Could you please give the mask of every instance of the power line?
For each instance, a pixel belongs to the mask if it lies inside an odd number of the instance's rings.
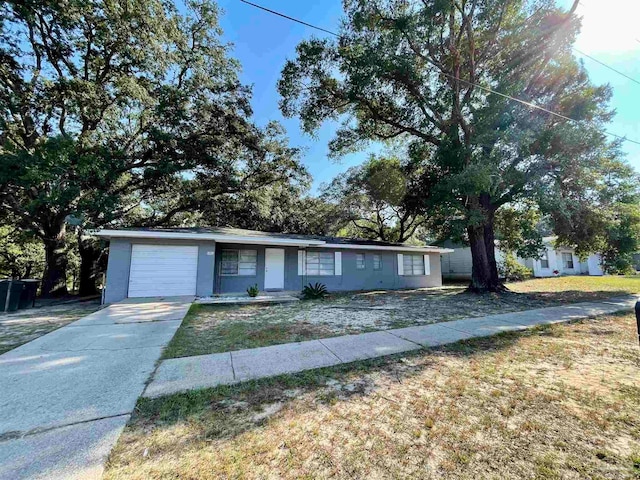
[[[637,84],[640,84],[639,80],[635,79],[611,66],[581,51],[575,47],[572,47],[574,51],[583,56],[586,57],[612,71],[632,81]],[[580,7],[584,8],[585,4],[584,0],[581,0]],[[640,42],[636,37],[635,41]]]
[[[467,80],[462,79],[446,72],[440,72],[453,79],[481,89],[485,91],[522,104],[528,107],[540,110],[560,118],[580,124],[580,121],[558,113],[522,99],[502,93]],[[253,3],[246,0],[239,0],[242,2],[267,12],[298,23],[334,36],[340,38],[339,34],[281,13]],[[635,144],[640,145],[640,141],[636,141],[600,128],[598,130],[615,138]],[[425,60],[437,68],[439,67],[428,59]]]
[[[635,83],[640,85],[640,81],[637,80],[618,70],[587,54],[574,47],[573,46],[573,50],[579,54],[590,59],[595,62],[609,69]]]
[[[273,10],[267,8],[257,4],[255,4],[246,0],[239,0],[244,3],[265,11],[270,13],[281,17],[304,25],[333,35],[339,36],[333,32],[317,26],[310,24],[298,19],[294,18]]]

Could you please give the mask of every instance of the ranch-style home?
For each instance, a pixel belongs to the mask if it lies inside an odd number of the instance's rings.
[[[338,291],[434,287],[442,285],[440,255],[452,250],[431,246],[414,246],[377,241],[345,238],[272,233],[226,228],[175,228],[171,229],[139,229],[103,230],[93,233],[110,241],[104,302],[111,303],[132,297],[187,296],[209,297],[217,294],[245,293],[248,287],[255,285],[263,292],[300,291],[305,284],[320,282],[330,291]]]

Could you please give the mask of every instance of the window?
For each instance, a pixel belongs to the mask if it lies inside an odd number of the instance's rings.
[[[377,254],[374,254],[373,257],[373,269],[376,270],[381,270],[382,268],[382,264],[381,255]]]
[[[308,251],[306,255],[306,274],[310,276],[316,275],[321,276],[330,276],[334,275],[334,262],[335,256],[333,252],[316,252]]]
[[[356,269],[365,269],[365,254],[363,253],[356,253]]]
[[[562,253],[562,257],[564,269],[572,269],[574,268],[573,255],[570,253]]]
[[[226,276],[255,276],[257,269],[257,250],[223,250],[221,256],[221,275]]]
[[[404,275],[425,275],[424,264],[424,259],[422,255],[408,255],[404,254],[403,257],[403,271]]]
[[[546,269],[550,268],[549,267],[549,264],[548,255],[547,251],[545,251],[540,258],[541,268]]]

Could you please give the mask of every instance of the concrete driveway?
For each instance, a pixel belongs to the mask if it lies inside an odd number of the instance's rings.
[[[173,336],[193,301],[192,296],[157,299],[131,299],[105,308],[0,356],[0,479],[49,478],[63,479],[78,478],[86,479],[100,478],[107,455],[126,423],[164,347]]]

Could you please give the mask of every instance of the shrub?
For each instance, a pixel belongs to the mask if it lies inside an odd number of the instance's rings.
[[[503,261],[498,264],[498,272],[501,278],[503,278],[507,281],[521,281],[532,276],[532,271],[517,261],[517,259],[513,253],[506,253]]]
[[[304,299],[317,299],[322,298],[327,295],[328,291],[325,285],[320,283],[315,283],[315,285],[310,284],[303,287],[302,291],[302,295]]]
[[[250,297],[256,297],[259,293],[259,289],[257,284],[256,284],[252,286],[250,286],[247,290],[247,292]]]

